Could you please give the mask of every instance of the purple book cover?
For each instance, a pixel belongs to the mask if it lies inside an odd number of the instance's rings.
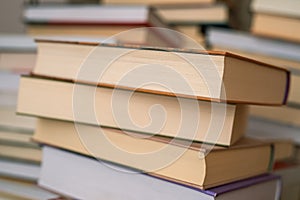
[[[265,181],[270,181],[276,179],[280,179],[280,177],[276,175],[272,174],[266,174],[258,176],[242,180],[227,184],[212,188],[211,188],[208,190],[202,190],[202,192],[214,197],[225,193],[244,188],[260,183],[267,182]]]

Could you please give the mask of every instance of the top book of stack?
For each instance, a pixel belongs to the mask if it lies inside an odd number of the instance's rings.
[[[270,105],[281,105],[286,103],[289,85],[289,72],[284,69],[226,52],[222,52],[166,48],[159,48],[142,46],[103,44],[91,42],[67,42],[48,40],[37,40],[38,48],[38,56],[36,65],[33,71],[34,75],[67,80],[71,80],[76,82],[113,88],[127,89],[163,95],[184,97],[219,102]]]

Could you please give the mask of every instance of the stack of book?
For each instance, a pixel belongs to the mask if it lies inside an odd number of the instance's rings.
[[[244,137],[247,124],[247,105],[252,104],[278,106],[286,103],[289,84],[289,72],[285,69],[280,68],[234,54],[222,52],[207,52],[195,50],[168,49],[139,46],[102,44],[90,42],[66,42],[50,40],[37,40],[38,46],[37,63],[30,76],[21,77],[17,113],[39,117],[33,139],[43,145],[43,156],[41,173],[39,179],[39,185],[64,196],[80,199],[97,199],[101,198],[120,199],[156,199],[161,198],[184,199],[220,199],[224,198],[237,199],[243,197],[251,199],[278,199],[280,182],[279,177],[267,173],[272,167],[274,155],[272,143]]]
[[[228,12],[228,7],[225,3],[217,2],[213,0],[199,0],[201,1],[190,0],[186,1],[176,0],[159,1],[155,0],[143,1],[127,0],[123,1],[115,0],[105,0],[99,2],[105,5],[110,5],[114,6],[119,5],[148,5],[150,8],[150,13],[158,17],[162,23],[166,25],[170,28],[180,32],[184,34],[183,38],[184,37],[188,37],[194,42],[198,44],[204,45],[204,33],[207,26],[228,26],[229,13]]]
[[[196,1],[192,0],[187,2],[177,1],[169,1],[163,2],[151,1],[147,2],[131,1],[105,1],[100,4],[37,4],[27,4],[24,9],[24,19],[27,29],[27,33],[34,36],[39,35],[57,35],[102,36],[114,38],[120,43],[134,44],[165,47],[188,48],[197,47],[204,44],[204,38],[203,34],[207,26],[228,26],[228,8],[226,4],[209,0]],[[176,32],[182,32],[183,35]]]
[[[35,58],[36,46],[32,38],[19,35],[0,35],[0,49],[1,53],[0,66],[0,186],[0,194],[1,198],[10,199],[39,199],[52,198],[57,196],[38,187],[37,182],[40,171],[40,164],[42,156],[41,148],[35,143],[30,140],[32,136],[35,128],[35,119],[22,116],[15,115],[20,74],[18,73],[29,73],[35,64]]]
[[[51,4],[42,4],[40,5],[29,5],[24,8],[24,20],[27,26],[27,33],[32,36],[45,35],[81,36],[90,37],[108,37],[121,43],[140,44],[154,46],[160,46],[177,47],[181,45],[180,38],[171,32],[161,31],[154,31],[148,27],[154,27],[169,28],[155,15],[150,13],[149,8],[144,5],[114,5],[78,4],[65,4],[61,5]]]
[[[270,1],[266,0],[254,0],[252,3],[253,19],[252,26],[251,30],[256,34],[258,34],[275,38],[278,38],[295,42],[300,42],[300,36],[294,33],[300,32],[300,12],[299,14],[300,5],[299,1],[295,0],[289,0],[285,1],[281,0]]]

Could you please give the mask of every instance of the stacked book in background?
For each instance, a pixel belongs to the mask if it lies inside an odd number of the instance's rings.
[[[20,73],[29,73],[35,64],[36,46],[32,38],[20,35],[0,35],[0,49],[1,53],[0,62],[0,186],[0,194],[1,198],[14,199],[41,199],[52,198],[57,196],[38,187],[37,185],[37,181],[40,171],[41,153],[42,155],[41,149],[37,144],[31,141],[32,136],[35,128],[35,119],[22,116],[17,116],[15,113],[16,107]]]
[[[18,199],[17,197],[32,199],[44,199],[57,196],[43,190],[37,186],[37,179],[40,172],[40,166],[42,155],[41,148],[35,143],[30,140],[35,129],[36,119],[32,117],[27,117],[16,115],[17,98],[20,74],[29,74],[35,65],[37,53],[37,47],[33,38],[25,35],[10,35],[4,34],[0,36],[0,100],[0,182],[1,186],[0,193],[1,198],[11,195]],[[95,38],[80,38],[86,41],[95,41]],[[73,40],[69,36],[63,40]],[[53,36],[51,38],[62,39],[61,37]],[[105,39],[97,37],[97,41]]]
[[[251,29],[253,33],[270,37],[274,38],[278,38],[295,42],[300,42],[300,38],[299,34],[297,34],[300,30],[300,12],[299,14],[300,5],[299,1],[295,0],[289,0],[285,1],[281,0],[270,1],[266,0],[253,0],[251,8],[252,8],[253,16],[252,27]]]
[[[184,3],[181,1],[149,1],[145,2],[135,1],[113,1],[107,0],[105,1],[100,1],[105,5],[117,6],[120,5],[140,5],[145,4],[151,7],[150,12],[153,15],[157,16],[161,21],[164,24],[170,28],[180,32],[191,38],[194,41],[199,44],[204,45],[204,37],[203,33],[207,26],[228,26],[228,8],[226,4],[216,2],[211,0],[193,1],[185,1]]]
[[[28,4],[24,9],[24,20],[26,24],[28,34],[33,35],[55,35],[100,36],[112,37],[120,43],[126,43],[153,46],[191,48],[199,45],[204,45],[204,40],[203,33],[207,26],[228,26],[228,7],[224,4],[205,0],[198,2],[193,1],[184,3],[177,1],[160,2],[158,5],[157,2],[134,2],[128,1],[116,2],[104,1],[101,5],[93,4],[56,4],[42,4],[34,5]],[[181,32],[186,35],[177,34],[169,30],[173,30]],[[149,27],[164,28],[162,29],[152,29]]]
[[[108,37],[121,43],[141,44],[153,46],[180,47],[182,42],[173,32],[154,31],[145,28],[152,27],[171,28],[166,25],[155,15],[150,13],[148,7],[143,5],[120,5],[116,6],[106,5],[97,5],[93,4],[89,5],[78,5],[70,4],[62,5],[42,4],[37,6],[28,5],[24,10],[24,19],[27,26],[27,33],[32,36],[41,35],[62,35],[66,36],[70,35],[77,36]]]
[[[272,166],[274,153],[271,143],[244,137],[247,121],[247,104],[278,106],[286,103],[289,81],[289,71],[230,53],[196,51],[140,47],[125,45],[121,46],[106,44],[79,42],[67,42],[48,40],[38,40],[38,54],[37,63],[30,76],[21,77],[17,113],[39,117],[33,139],[43,145],[43,161],[39,184],[43,187],[69,197],[84,199],[97,199],[101,198],[122,199],[144,198],[149,199],[161,198],[184,199],[217,199],[222,198],[239,199],[243,197],[251,199],[277,199],[280,182],[278,177],[267,173]],[[180,74],[182,80],[189,80],[189,88],[184,88],[185,83],[180,83],[176,74]],[[168,83],[172,90],[154,83]],[[160,109],[156,110],[154,105],[164,106],[164,112]],[[192,62],[193,66],[182,57]],[[209,89],[207,84],[214,84]]]
[[[291,93],[289,101],[289,107],[281,110],[276,110],[272,109],[266,112],[266,109],[262,110],[255,110],[254,114],[258,116],[296,126],[299,126],[300,112],[299,108],[300,104],[300,95],[299,91],[300,87],[300,62],[299,58],[300,46],[300,40],[294,37],[298,37],[297,30],[297,22],[300,26],[300,17],[296,15],[300,7],[299,2],[294,0],[284,1],[276,1],[271,6],[267,0],[257,0],[252,2],[252,8],[254,17],[251,30],[254,34],[258,34],[270,38],[269,43],[274,45],[264,57],[274,60],[269,62],[276,62],[285,67],[290,69],[292,73],[291,88]],[[268,25],[259,25],[261,20],[264,21],[265,17],[269,18],[278,17],[279,19],[274,21],[274,23],[270,22],[266,19]],[[269,30],[275,34],[270,34],[262,29],[264,28]],[[295,24],[291,24],[290,20],[294,21]],[[261,15],[263,17],[255,17]],[[272,30],[276,28],[276,32]]]

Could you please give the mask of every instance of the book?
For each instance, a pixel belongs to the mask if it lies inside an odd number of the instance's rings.
[[[138,87],[137,91],[141,91],[171,95],[179,95],[196,98],[215,101],[225,101],[229,103],[243,103],[277,105],[284,104],[287,96],[289,81],[289,73],[287,70],[226,52],[210,52],[199,50],[195,50],[164,48],[156,48],[144,46],[124,45],[119,46],[106,44],[92,43],[68,43],[41,40],[37,41],[39,53],[36,66],[33,71],[34,74],[44,76],[67,79],[82,82],[124,88],[132,88],[136,89],[137,84],[144,83],[149,80],[153,83]],[[163,84],[170,85],[172,90],[153,84],[154,79]],[[163,74],[164,79],[162,81],[156,74]],[[185,88],[187,79],[189,86]],[[163,67],[153,67],[159,65]],[[102,73],[104,69],[106,73]]]
[[[286,1],[278,0],[253,0],[251,4],[251,7],[253,11],[261,12],[269,14],[273,14],[293,17],[298,17],[300,16],[299,13],[300,5],[299,1],[295,0],[284,0]]]
[[[148,14],[148,10],[146,6],[137,5],[135,6],[126,6],[94,5],[95,4],[87,5],[77,5],[68,4],[64,5],[51,5],[29,6],[25,7],[23,15],[26,23],[35,23],[39,24],[43,23],[52,24],[50,23],[56,24],[60,23],[63,24],[80,24],[84,23],[91,24],[132,24],[144,24],[147,22]]]
[[[37,148],[38,146],[30,140],[33,134],[33,130],[21,129],[19,129],[11,127],[0,126],[0,144],[4,144],[17,145],[27,147]]]
[[[291,163],[288,162],[286,163],[281,164],[286,166],[278,168],[274,168],[274,174],[281,176],[282,184],[281,199],[297,200],[300,196],[300,179],[298,175],[300,172],[300,168],[299,164]]]
[[[23,34],[0,34],[0,63],[1,77],[4,72],[10,72],[11,76],[17,76],[21,73],[24,74],[28,74],[33,68],[35,66],[37,53],[37,46],[33,38],[41,38],[39,39],[45,38],[49,39],[50,38],[57,40],[70,41],[76,41],[80,40],[89,42],[93,41],[96,42],[100,42],[115,43],[116,41],[111,38],[106,38],[97,36],[81,37],[74,35],[63,36],[58,34],[56,34],[49,32],[44,33],[46,34],[35,34],[35,36],[31,36]],[[2,76],[0,80],[3,78]]]
[[[58,195],[41,188],[35,183],[31,181],[22,181],[18,179],[12,179],[0,177],[0,186],[1,184],[0,190],[0,194],[1,198],[8,199],[25,200],[32,199],[49,199],[56,198],[59,196]]]
[[[220,24],[227,24],[228,20],[228,7],[224,4],[190,4],[182,6],[174,5],[170,5],[156,6],[153,11],[167,24],[172,25],[184,25],[188,26],[189,25]]]
[[[291,72],[291,78],[289,95],[287,105],[293,105],[300,104],[300,96],[299,92],[300,78],[300,60],[296,57],[300,52],[300,45],[298,44],[287,42],[256,36],[245,32],[225,29],[217,28],[210,28],[207,33],[207,42],[212,50],[220,50],[233,52],[238,54],[264,62],[277,65],[289,69]]]
[[[292,126],[300,127],[299,118],[300,120],[300,111],[299,107],[291,107],[285,106],[281,107],[277,107],[257,106],[252,106],[249,108],[249,112],[252,116],[266,120],[272,121],[276,123],[276,122],[280,124],[285,125],[284,124]]]
[[[148,18],[149,14],[147,6],[126,6],[122,5],[118,6],[100,5],[82,5],[71,4],[67,5],[50,5],[30,6],[26,7],[23,16],[27,26],[27,33],[33,36],[40,35],[62,35],[93,36],[93,37],[101,35],[101,36],[110,37],[114,40],[118,40],[118,42],[131,43],[146,43],[152,41],[147,41],[147,31],[140,27],[149,27],[151,23]]]
[[[293,141],[289,139],[266,139],[267,141],[272,143],[274,148],[274,161],[276,166],[276,162],[286,161],[287,160],[291,160],[294,158],[295,154],[295,145]]]
[[[1,127],[5,127],[9,129],[20,130],[33,131],[35,127],[36,119],[32,117],[23,116],[19,115],[16,115],[16,106],[0,106],[0,125]]]
[[[264,35],[276,38],[279,38],[294,41],[300,41],[300,37],[295,33],[300,30],[300,22],[299,18],[300,16],[298,11],[300,7],[300,3],[294,0],[283,1],[277,0],[271,2],[267,0],[256,0],[251,3],[251,8],[254,13],[253,19],[252,26],[251,30],[256,34]]]
[[[5,106],[9,107],[12,106],[16,106],[17,100],[18,89],[20,76],[19,74],[16,74],[10,71],[3,70],[2,72],[0,69],[0,106],[6,107]]]
[[[5,159],[1,158],[0,161],[0,176],[3,177],[12,178],[21,180],[32,181],[36,182],[38,179],[40,172],[40,165],[36,163],[27,162],[23,162],[10,159]]]
[[[34,41],[34,39],[28,36],[15,34],[13,35],[4,34],[0,34],[0,68],[1,70],[10,71],[27,72],[27,73],[32,69],[35,64],[36,58],[36,51],[37,47]]]
[[[300,129],[299,127],[276,122],[260,118],[254,117],[251,116],[249,119],[246,134],[247,136],[267,139],[289,139],[293,141],[294,143],[299,145],[300,141],[299,133]]]
[[[176,25],[175,24],[174,29],[183,34],[187,37],[194,42],[195,42],[203,46],[205,46],[205,38],[201,31],[201,26],[195,25],[188,26],[180,25]]]
[[[187,185],[198,188],[209,188],[238,180],[265,173],[272,165],[273,156],[271,144],[257,140],[246,138],[240,140],[234,145],[228,148],[203,144],[199,143],[157,136],[142,138],[140,134],[136,135],[133,133],[124,132],[119,130],[81,124],[56,120],[39,119],[38,125],[35,133],[33,139],[37,142],[61,148],[85,155],[91,156],[133,168],[141,170],[155,176]]]
[[[287,100],[287,106],[281,107],[254,106],[250,106],[250,112],[253,116],[277,122],[281,124],[287,124],[295,126],[299,126],[299,116],[300,94],[298,91],[300,90],[300,70],[299,72],[300,60],[296,57],[300,52],[300,46],[299,44],[271,39],[252,35],[248,33],[239,31],[216,28],[210,28],[208,31],[207,41],[213,50],[224,50],[229,51],[265,62],[287,68],[291,71],[291,77],[289,94]]]
[[[146,0],[142,2],[137,0],[101,0],[100,3],[109,4],[130,4],[147,5],[159,5],[164,4],[168,5],[172,4],[179,5],[193,4],[198,3],[212,3],[215,1],[211,0],[190,0],[186,1],[178,0],[165,0],[161,1],[157,0]]]
[[[298,56],[300,52],[300,45],[296,43],[287,41],[279,40],[271,38],[264,37],[252,34],[248,32],[222,28],[211,27],[206,30],[206,41],[211,48],[216,49],[225,49],[235,52],[241,53],[241,55],[248,55],[253,58],[254,57],[259,60],[263,60],[268,63],[278,63],[277,65],[300,70],[299,69],[300,60]]]
[[[296,34],[293,33],[299,32],[300,28],[300,22],[299,17],[297,18],[293,18],[277,15],[272,15],[261,13],[255,13],[253,19],[251,30],[253,33],[270,37],[276,38],[283,39],[296,42],[300,42],[300,37]]]
[[[288,160],[292,160],[295,155],[295,145],[293,141],[285,139],[286,140],[280,139],[282,140],[273,140],[272,142],[274,145],[275,152],[274,159],[275,161]]]
[[[4,144],[0,144],[0,157],[5,159],[9,158],[10,159],[16,160],[29,162],[36,163],[40,163],[42,155],[41,149],[39,148],[32,148],[28,147],[16,146]]]
[[[280,180],[278,176],[270,175],[264,175],[224,185],[207,190],[201,190],[185,186],[147,175],[135,170],[123,167],[102,161],[98,161],[94,159],[51,147],[43,146],[44,156],[43,155],[44,163],[42,167],[41,176],[39,180],[39,185],[62,194],[78,199],[97,199],[101,198],[120,199],[161,199],[185,199],[240,199],[242,195],[246,199],[278,199],[280,188]],[[89,184],[77,184],[83,181]],[[99,183],[99,180],[100,180],[106,184]]]
[[[95,86],[81,84],[77,86],[71,82],[47,79],[39,77],[28,77],[24,76],[21,78],[18,102],[17,113],[22,114],[71,121],[93,125],[98,125],[144,133],[148,135],[154,134],[212,143],[228,146],[238,141],[243,135],[246,128],[248,114],[246,105],[227,104],[215,102],[201,101],[193,99],[183,98],[176,98],[164,95],[139,92],[133,92],[129,90],[116,90],[106,87],[96,87],[95,103],[90,102],[89,93],[94,97],[94,92]],[[76,95],[74,96],[73,89],[78,86],[82,89],[79,89],[80,103],[76,105]],[[150,121],[148,113],[154,105],[160,105],[164,110],[156,110],[152,108]],[[118,109],[127,107],[129,109]],[[57,99],[57,101],[52,101],[52,99]],[[122,105],[125,101],[127,105]],[[130,99],[126,98],[130,96]]]

